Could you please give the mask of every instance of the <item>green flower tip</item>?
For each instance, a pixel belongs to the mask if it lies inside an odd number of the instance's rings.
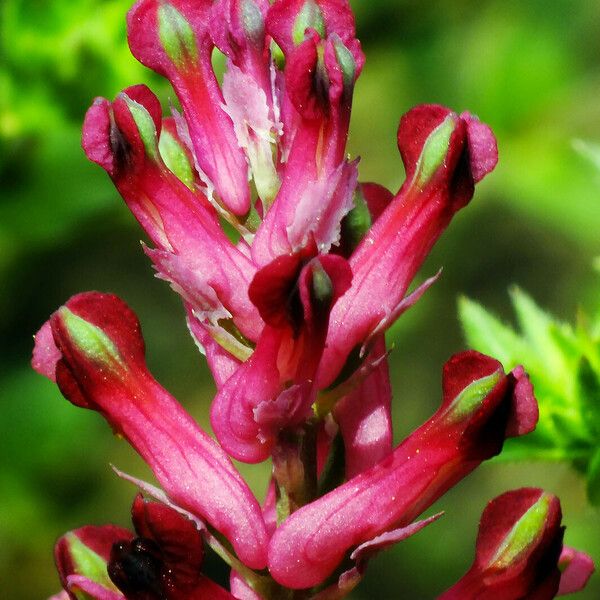
[[[342,221],[342,238],[347,247],[348,255],[357,247],[372,225],[372,219],[365,199],[359,186],[354,193],[353,203],[353,207]]]
[[[188,188],[193,189],[195,180],[193,168],[189,160],[184,148],[176,138],[167,130],[163,129],[161,133],[159,144],[160,155],[168,169],[180,179]]]
[[[155,124],[151,116],[145,107],[141,104],[133,100],[123,93],[121,96],[125,101],[134,121],[148,157],[155,161],[158,159],[159,155],[157,140],[157,133]]]
[[[449,114],[435,130],[430,134],[425,143],[417,165],[415,176],[415,180],[418,186],[422,187],[429,182],[444,163],[449,147],[451,136],[455,129],[457,124],[457,116],[454,114]]]
[[[164,3],[158,8],[158,23],[159,37],[162,47],[169,58],[177,68],[182,68],[189,62],[196,63],[198,58],[198,51],[194,32],[190,24],[181,12],[171,5]]]
[[[241,17],[244,30],[252,42],[256,44],[262,43],[264,39],[264,21],[260,10],[253,0],[243,0],[241,7]]]
[[[313,300],[318,307],[326,310],[329,308],[333,299],[333,295],[334,291],[332,282],[329,276],[318,261],[314,261],[312,268],[312,287],[311,294]]]
[[[356,65],[354,57],[350,51],[341,40],[335,40],[334,45],[337,61],[341,69],[343,77],[344,86],[344,90],[353,89],[356,73]]]
[[[465,387],[462,391],[452,402],[447,410],[447,418],[452,423],[457,423],[471,416],[478,409],[485,398],[493,389],[501,379],[504,374],[499,370],[489,375],[477,380]]]
[[[292,37],[295,44],[299,45],[304,41],[306,28],[311,28],[317,31],[321,38],[325,38],[326,34],[325,22],[323,14],[317,3],[313,0],[306,0],[293,25]]]
[[[540,497],[523,515],[503,540],[488,566],[489,568],[504,569],[517,561],[539,538],[542,535],[552,500],[552,496],[544,492]]]
[[[101,329],[75,314],[66,307],[63,307],[58,311],[67,333],[75,347],[88,359],[104,367],[112,370],[117,366],[123,365],[121,356],[115,344]]]
[[[74,572],[87,578],[111,590],[118,591],[110,579],[107,570],[107,563],[105,559],[90,548],[78,537],[74,533],[70,532],[65,535],[65,540],[68,546]],[[82,596],[83,599],[89,596]]]

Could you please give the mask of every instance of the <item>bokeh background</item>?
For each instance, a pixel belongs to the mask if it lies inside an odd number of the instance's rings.
[[[40,599],[59,589],[52,558],[53,541],[64,531],[88,523],[126,523],[134,489],[113,475],[109,463],[146,478],[150,474],[125,443],[114,438],[100,417],[67,404],[51,383],[33,373],[28,364],[34,332],[57,306],[77,291],[92,289],[119,293],[137,312],[143,325],[151,370],[204,425],[213,388],[208,371],[186,332],[181,304],[165,283],[156,280],[139,246],[140,231],[102,170],[86,161],[78,143],[84,111],[96,95],[112,97],[122,88],[136,82],[149,82],[167,106],[170,94],[164,82],[136,63],[127,50],[124,19],[130,0],[2,0],[0,7],[0,397],[0,578],[3,598]],[[500,165],[481,186],[472,204],[458,216],[425,265],[423,275],[444,267],[443,277],[390,332],[397,441],[427,417],[438,403],[441,364],[464,345],[455,304],[460,293],[479,301],[505,319],[512,319],[507,288],[517,283],[557,317],[571,322],[581,306],[592,312],[600,306],[600,279],[591,264],[600,251],[600,102],[600,3],[596,0],[358,0],[352,3],[368,62],[356,90],[350,141],[350,152],[361,157],[361,177],[397,189],[404,176],[394,140],[399,116],[418,102],[437,102],[474,112],[493,127],[500,145]],[[562,497],[567,543],[585,550],[600,562],[600,524],[598,512],[587,505],[583,482],[567,465],[544,463],[499,464],[491,461],[452,491],[434,507],[448,511],[444,519],[372,562],[368,576],[352,598],[432,598],[462,574],[472,559],[478,518],[487,500],[507,489],[525,485],[541,485]],[[262,495],[267,476],[263,467],[243,468],[256,493]],[[599,575],[580,598],[600,599]]]

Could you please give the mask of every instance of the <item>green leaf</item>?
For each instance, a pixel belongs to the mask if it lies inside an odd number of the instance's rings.
[[[598,439],[600,438],[600,377],[598,373],[594,371],[589,361],[586,357],[582,357],[577,368],[576,377],[578,396],[580,402],[583,420],[591,434]]]
[[[546,313],[524,292],[517,287],[513,287],[510,291],[511,298],[521,330],[530,347],[539,357],[544,364],[547,371],[555,377],[568,375],[568,367],[563,347],[559,345],[557,337],[553,332],[562,329],[564,337],[568,338],[568,328],[558,323]]]
[[[589,464],[587,474],[587,491],[588,499],[593,506],[600,506],[600,449],[598,449]]]
[[[460,297],[459,302],[459,315],[467,342],[472,348],[496,358],[504,365],[505,369],[510,369],[518,364],[519,358],[529,354],[530,349],[516,333],[512,328],[504,324],[479,304],[465,297]]]

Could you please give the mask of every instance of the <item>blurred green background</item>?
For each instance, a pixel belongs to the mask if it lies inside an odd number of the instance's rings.
[[[40,599],[59,589],[50,550],[57,535],[86,523],[126,522],[134,489],[111,474],[109,463],[146,478],[149,473],[124,442],[116,440],[99,416],[70,406],[50,383],[32,372],[28,364],[34,332],[57,306],[77,291],[92,289],[119,293],[137,312],[144,328],[151,370],[204,425],[213,388],[203,361],[186,332],[181,305],[165,284],[156,280],[138,244],[141,233],[102,170],[87,162],[78,144],[83,114],[95,95],[113,97],[122,87],[142,81],[150,83],[168,105],[167,85],[135,62],[126,47],[124,19],[130,0],[3,0],[0,4],[0,228],[0,394],[2,406],[0,425],[0,580],[5,598]],[[444,265],[443,277],[391,331],[396,437],[398,442],[437,407],[441,364],[454,352],[465,347],[455,309],[459,294],[466,294],[507,319],[512,319],[507,287],[515,282],[561,319],[572,321],[579,307],[598,310],[600,282],[591,262],[600,252],[600,168],[591,152],[577,151],[582,142],[600,144],[600,3],[596,0],[380,0],[353,3],[367,62],[356,91],[349,151],[361,157],[361,177],[397,188],[402,180],[402,168],[394,141],[399,116],[418,102],[439,102],[460,110],[469,109],[492,126],[499,140],[500,164],[479,188],[474,202],[458,216],[425,265],[422,274],[431,274]],[[567,543],[587,551],[600,562],[600,525],[598,512],[587,505],[583,480],[565,464],[491,464],[482,467],[435,506],[448,512],[441,521],[373,561],[365,581],[352,597],[430,599],[459,577],[471,562],[478,518],[487,500],[509,488],[535,484],[561,495]],[[264,467],[243,468],[258,495],[267,481]],[[579,598],[600,598],[600,575]]]

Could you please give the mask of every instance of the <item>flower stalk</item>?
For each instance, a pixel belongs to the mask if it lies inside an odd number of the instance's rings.
[[[473,351],[457,353],[443,365],[441,408],[396,447],[392,444],[392,395],[385,332],[439,278],[439,272],[408,292],[428,253],[458,212],[471,202],[477,184],[494,169],[499,154],[491,129],[476,117],[433,104],[417,106],[402,116],[396,137],[407,179],[396,193],[359,179],[359,161],[346,154],[353,94],[365,61],[348,0],[138,0],[127,16],[129,45],[138,60],[169,80],[181,107],[165,117],[159,99],[143,84],[126,88],[112,101],[98,97],[86,113],[81,144],[87,156],[106,171],[149,239],[144,249],[158,273],[182,299],[189,330],[208,363],[218,388],[209,411],[214,440],[148,372],[140,324],[132,310],[115,295],[87,292],[71,297],[36,334],[33,367],[52,380],[73,405],[98,412],[146,461],[163,490],[124,474],[143,491],[132,503],[132,532],[115,526],[77,528],[57,541],[56,558],[64,598],[107,600],[193,600],[197,598],[252,600],[330,600],[344,598],[360,583],[371,557],[437,521],[441,514],[420,518],[438,499],[485,461],[501,453],[505,439],[530,434],[538,422],[538,405],[522,365],[507,373],[496,359]],[[560,592],[581,589],[594,568],[589,557],[563,546],[559,499],[541,490],[524,489],[494,499],[482,517],[474,567],[441,598],[549,598]],[[270,462],[272,480],[262,506],[239,473],[231,458],[248,463]],[[229,590],[212,580],[203,570],[205,544],[231,568]],[[216,48],[228,58],[221,84],[212,68],[211,57]],[[232,223],[239,236],[227,235],[222,222]]]

